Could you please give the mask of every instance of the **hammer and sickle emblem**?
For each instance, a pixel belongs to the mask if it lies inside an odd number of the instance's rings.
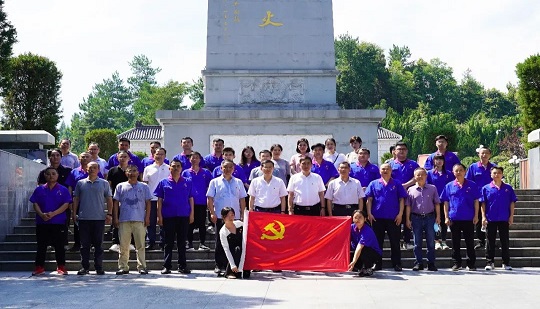
[[[268,224],[264,227],[264,231],[269,232],[273,235],[270,235],[263,233],[261,237],[261,239],[275,240],[284,239],[285,227],[282,222],[275,220],[274,221],[274,222]],[[279,230],[276,230],[275,225],[276,223],[279,227]]]

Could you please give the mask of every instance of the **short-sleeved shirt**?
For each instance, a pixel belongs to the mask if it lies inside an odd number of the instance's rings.
[[[57,182],[61,185],[65,187],[67,187],[66,181],[72,169],[64,166],[60,164],[56,169],[56,170],[58,174],[58,178]],[[37,183],[38,182],[39,186],[46,183],[45,175],[44,173],[46,169],[43,170],[39,172]]]
[[[77,168],[73,169],[70,173],[66,181],[66,183],[67,187],[71,187],[73,191],[75,187],[77,182],[80,180],[88,177],[88,172],[80,167]],[[98,171],[98,176],[99,178],[103,178],[103,176],[100,171],[99,173]]]
[[[80,166],[80,162],[79,161],[78,156],[71,152],[67,152],[69,153],[65,155],[61,155],[61,159],[60,164],[64,166],[69,168],[74,169]]]
[[[162,165],[158,165],[154,162],[153,164],[146,166],[144,170],[142,180],[148,184],[151,193],[153,193],[157,187],[160,181],[169,177],[170,173],[169,165],[163,163]],[[157,201],[158,197],[154,196],[153,195],[152,200]]]
[[[117,185],[122,182],[128,181],[128,177],[126,176],[125,171],[120,166],[116,166],[112,168],[108,171],[107,177],[107,181],[109,181],[111,186],[112,194],[114,194]]]
[[[440,199],[443,202],[448,202],[448,215],[451,220],[473,220],[475,211],[474,202],[480,198],[480,190],[475,182],[466,179],[461,187],[457,181],[455,180],[448,183],[441,194]]]
[[[402,162],[396,159],[390,162],[392,170],[391,177],[396,180],[402,183],[405,183],[411,180],[414,176],[414,170],[419,167],[416,161],[408,159]]]
[[[311,172],[307,177],[302,173],[298,173],[291,176],[287,189],[288,192],[294,192],[294,204],[301,206],[312,206],[321,202],[319,192],[324,192],[326,189],[321,176],[315,173]]]
[[[303,156],[299,153],[295,153],[291,158],[289,164],[291,166],[291,170],[293,170],[297,173],[301,173],[302,172],[301,170],[300,161],[304,156]],[[313,158],[313,155],[309,152],[305,154],[305,158],[306,157]]]
[[[277,206],[281,204],[281,197],[287,196],[287,191],[284,182],[279,178],[272,176],[270,182],[268,182],[264,179],[264,175],[253,179],[250,186],[248,190],[249,195],[255,198],[254,205],[259,207],[266,208],[272,208]]]
[[[106,215],[104,211],[104,207],[106,202],[106,198],[112,197],[111,189],[108,182],[105,179],[98,178],[92,182],[89,178],[85,178],[78,181],[73,192],[73,196],[79,198],[79,220],[105,220]]]
[[[288,162],[286,160],[282,159],[277,159],[279,160],[272,160],[274,163],[274,173],[272,174],[283,180],[286,186],[288,182],[287,180],[287,176],[290,175],[290,166]]]
[[[144,169],[143,165],[141,161],[138,156],[129,151],[127,152],[130,158],[129,162],[128,160],[128,165],[133,165],[137,166],[140,173],[142,173]],[[111,155],[108,161],[107,169],[110,170],[114,167],[119,165],[120,164],[117,157],[117,153]]]
[[[204,162],[205,166],[209,171],[213,172],[215,168],[220,166],[223,160],[224,160],[222,155],[218,157],[213,154],[208,154],[208,155],[204,157]]]
[[[247,178],[245,178],[245,174],[243,169],[240,165],[236,164],[235,163],[235,168],[232,174],[232,176],[240,180],[244,183],[248,183]],[[221,176],[222,174],[221,166],[219,166],[214,169],[212,174],[213,178],[216,178]]]
[[[259,167],[260,168],[256,168],[252,169],[248,179],[250,182],[255,178],[263,176],[264,174],[261,168]],[[272,175],[278,177],[279,177],[278,173],[280,172],[274,168]]]
[[[180,217],[189,217],[191,213],[191,205],[188,199],[192,198],[192,179],[180,177],[177,183],[170,175],[169,177],[160,181],[154,192],[154,195],[163,199],[161,211],[163,218]]]
[[[400,181],[390,178],[387,184],[382,178],[380,178],[371,182],[366,189],[365,196],[373,198],[371,212],[376,219],[394,219],[399,214],[400,208],[400,199],[404,199],[408,196]]]
[[[445,168],[448,170],[452,170],[454,165],[457,164],[461,163],[460,159],[458,158],[456,154],[450,151],[446,151],[444,155],[445,161]],[[424,164],[424,168],[427,170],[430,170],[434,168],[434,158],[436,155],[440,155],[439,151],[434,153],[430,154],[428,158],[426,160]]]
[[[42,212],[45,213],[52,212],[58,209],[66,203],[71,203],[72,201],[71,196],[67,188],[57,183],[52,189],[49,189],[48,185],[46,184],[36,187],[33,193],[30,198],[30,202],[38,204]],[[65,211],[48,220],[49,221],[44,221],[41,217],[36,214],[36,224],[65,224],[66,220],[66,215]]]
[[[252,170],[259,168],[261,164],[260,165],[260,161],[254,160],[251,163],[247,164],[240,164],[240,167],[242,167],[244,174],[245,179],[249,181],[248,182],[249,184],[250,177]]]
[[[517,201],[516,195],[512,187],[506,183],[502,183],[500,187],[498,187],[492,182],[489,184],[484,186],[481,191],[481,196],[479,201],[485,203],[485,207],[486,217],[488,222],[501,221],[508,221],[510,216],[511,203]]]
[[[213,198],[215,213],[219,218],[221,215],[221,210],[225,207],[232,207],[235,211],[235,218],[240,219],[240,200],[247,196],[243,182],[239,179],[232,176],[230,180],[226,180],[222,175],[218,177],[213,179],[210,183],[206,196]]]
[[[355,151],[351,151],[353,152],[348,153],[345,155],[346,159],[350,164],[354,163],[358,161],[358,155]]]
[[[428,171],[427,176],[427,184],[431,184],[436,186],[439,197],[447,183],[451,182],[451,181],[455,180],[455,177],[452,172],[446,170],[442,172],[439,171],[435,169],[433,169]]]
[[[479,188],[481,188],[486,185],[492,182],[491,173],[491,167],[497,166],[489,161],[485,168],[480,161],[470,165],[465,176],[466,179],[475,182]]]
[[[324,184],[327,184],[331,178],[335,178],[339,177],[339,174],[334,165],[330,162],[323,159],[322,160],[320,165],[314,160],[312,161],[312,165],[311,172],[320,175],[322,179]]]
[[[102,175],[106,175],[108,171],[107,166],[108,165],[106,160],[103,159],[99,157],[91,162],[97,162],[100,168],[100,172]]]
[[[113,199],[119,201],[120,212],[119,215],[119,222],[139,221],[144,223],[146,212],[146,201],[152,199],[152,195],[147,184],[138,181],[135,185],[128,182],[123,182],[117,185]]]
[[[407,193],[408,197],[405,201],[405,205],[411,208],[411,213],[418,214],[426,214],[434,212],[436,207],[440,204],[440,200],[439,195],[435,186],[426,183],[423,188],[418,185],[414,185],[408,188]]]
[[[151,156],[147,157],[146,157],[141,160],[141,165],[142,163],[143,168],[145,168],[150,165],[154,164],[155,162],[154,158]],[[170,161],[166,158],[165,157],[163,163],[169,165]]]
[[[192,168],[182,171],[182,177],[186,178],[190,178],[192,181],[192,193],[194,200],[194,205],[207,205],[207,199],[206,195],[210,182],[213,178],[211,174],[208,170],[204,168],[200,168],[198,172],[195,172]]]
[[[325,193],[325,198],[332,201],[334,204],[345,205],[357,205],[360,199],[365,196],[361,183],[356,179],[350,177],[346,183],[339,177],[330,182],[327,189]]]
[[[381,177],[379,170],[377,166],[369,162],[363,167],[358,161],[351,164],[351,169],[349,175],[354,178],[360,181],[363,187],[367,187],[371,181],[378,179]]]
[[[338,169],[340,164],[343,162],[347,161],[347,160],[344,154],[338,153],[337,151],[333,153],[335,154],[331,154],[327,152],[326,151],[323,155],[323,159],[330,162],[335,165],[336,170]]]
[[[354,252],[359,244],[372,249],[382,256],[382,251],[379,246],[378,241],[374,232],[370,226],[365,223],[364,224],[361,229],[357,228],[356,224],[352,223],[351,226],[351,248]]]
[[[192,166],[190,161],[189,156],[182,152],[173,157],[173,160],[179,160],[182,164],[182,169],[185,170],[189,169]],[[205,163],[204,160],[201,160],[199,164],[200,167],[203,168],[205,167]]]

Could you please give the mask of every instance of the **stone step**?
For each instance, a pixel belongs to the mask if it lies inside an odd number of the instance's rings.
[[[540,190],[538,189],[516,189],[514,190],[516,194],[517,195],[540,195]]]
[[[517,208],[516,206],[515,211],[515,215],[540,215],[540,208]]]
[[[525,215],[521,214],[515,214],[514,217],[514,223],[536,223],[540,222],[540,214],[529,214]]]
[[[519,200],[519,197],[518,200],[515,204],[515,208],[517,209],[524,208],[536,208],[536,209],[540,208],[540,200],[531,201],[523,200]]]
[[[517,195],[518,201],[540,201],[540,195]]]

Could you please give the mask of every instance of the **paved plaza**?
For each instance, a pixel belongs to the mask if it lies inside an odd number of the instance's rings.
[[[189,275],[172,274],[164,276],[153,270],[146,277],[135,274],[116,276],[112,271],[103,276],[90,275],[82,277],[74,274],[63,277],[50,274],[32,278],[28,272],[0,272],[0,308],[183,308],[352,308],[432,308],[538,308],[537,300],[540,289],[540,268],[519,268],[510,272],[501,270],[469,272],[465,271],[453,272],[448,269],[442,269],[435,273],[406,271],[399,273],[391,271],[380,271],[370,278],[358,278],[349,273],[306,273],[285,272],[281,273],[263,272],[253,274],[250,280],[234,280],[218,278],[210,271],[195,271]]]

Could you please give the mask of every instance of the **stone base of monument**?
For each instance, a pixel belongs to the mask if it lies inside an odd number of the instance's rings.
[[[180,140],[187,135],[194,140],[194,150],[201,152],[203,156],[211,152],[211,141],[215,138],[221,138],[225,140],[225,146],[233,147],[236,152],[236,159],[240,158],[242,148],[248,145],[252,146],[258,154],[259,150],[270,149],[272,144],[280,143],[284,149],[281,158],[288,160],[295,152],[297,140],[302,137],[308,138],[310,145],[324,142],[326,138],[333,137],[337,143],[337,151],[343,153],[350,152],[349,140],[352,135],[359,135],[363,140],[363,147],[369,148],[373,155],[371,161],[377,164],[377,128],[379,123],[385,116],[385,110],[293,110],[289,109],[275,110],[218,110],[184,111],[161,110],[156,113],[156,117],[164,130],[164,146],[167,150],[169,159],[181,151]]]

